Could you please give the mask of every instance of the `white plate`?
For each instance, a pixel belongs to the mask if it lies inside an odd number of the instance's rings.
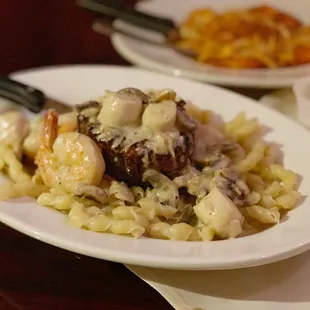
[[[305,65],[297,67],[276,69],[253,69],[237,70],[218,68],[199,63],[170,49],[138,41],[116,33],[112,38],[113,45],[120,54],[130,62],[149,69],[175,75],[212,83],[223,85],[247,87],[266,88],[287,87],[292,85],[297,78],[310,74],[310,65]],[[210,0],[193,0],[189,1],[171,0],[153,0],[149,1],[143,1],[138,4],[138,8],[147,12],[160,15],[171,18],[179,24],[192,9],[203,7],[210,7],[220,11],[237,8],[249,7],[260,4],[268,4],[287,11],[293,14],[305,22],[310,24],[310,1],[304,0],[271,0],[267,1],[257,0],[222,0],[218,1]],[[150,31],[142,31],[123,22],[117,21],[117,26],[143,34],[150,38],[159,39]]]
[[[0,203],[0,220],[10,226],[37,239],[68,250],[94,257],[118,262],[145,266],[175,269],[223,269],[238,268],[264,264],[294,256],[310,248],[310,238],[309,229],[310,217],[309,198],[305,197],[304,203],[289,213],[289,219],[263,232],[247,237],[238,239],[212,242],[186,242],[149,239],[134,239],[127,237],[97,233],[73,228],[67,225],[66,218],[63,214],[37,205],[35,201],[25,198],[14,201]],[[246,111],[250,117],[256,117],[273,128],[268,138],[282,144],[285,155],[285,166],[299,173],[304,178],[300,189],[303,195],[309,196],[310,192],[310,171],[308,162],[310,157],[310,133],[301,126],[277,112],[257,104],[252,100],[234,93],[212,86],[131,68],[96,66],[69,66],[34,70],[18,73],[13,75],[16,79],[41,89],[48,95],[72,105],[102,95],[105,89],[116,90],[123,87],[132,86],[143,89],[152,88],[174,88],[184,99],[190,99],[198,106],[216,111],[228,120],[240,111]]]

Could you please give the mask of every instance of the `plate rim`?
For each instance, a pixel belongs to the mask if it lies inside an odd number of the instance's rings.
[[[189,262],[175,258],[164,261],[165,257],[160,257],[162,260],[152,259],[150,255],[141,256],[141,254],[136,255],[127,253],[125,258],[120,257],[118,251],[99,252],[83,247],[76,242],[71,242],[64,238],[60,239],[56,239],[51,233],[47,233],[26,222],[21,221],[10,215],[4,215],[0,207],[0,221],[9,227],[21,233],[34,239],[52,246],[75,253],[98,259],[124,264],[146,267],[153,268],[158,268],[170,270],[230,270],[257,267],[278,262],[292,258],[305,252],[310,249],[310,243],[306,244],[301,244],[289,252],[286,248],[267,258],[260,257],[244,259],[237,262],[234,261],[226,262],[225,265],[216,263],[208,264],[208,265],[201,261],[195,263]],[[169,240],[160,240],[164,242],[174,242]],[[174,241],[176,242],[185,243],[181,241]],[[50,210],[54,212],[59,212],[55,210]],[[63,218],[66,215],[61,214]],[[195,244],[199,242],[191,242]],[[121,238],[123,236],[116,236]]]
[[[177,68],[171,65],[163,65],[156,61],[134,52],[126,44],[123,39],[123,35],[115,33],[111,37],[112,44],[119,54],[126,60],[134,65],[161,73],[171,75],[169,76],[181,77],[187,79],[191,79],[199,82],[203,82],[210,83],[222,86],[233,87],[240,87],[261,89],[288,88],[292,86],[295,80],[289,82],[273,81],[273,83],[269,82],[264,82],[264,78],[258,82],[256,79],[252,80],[248,77],[239,77],[236,81],[234,76],[228,77],[222,76],[218,76],[214,74],[201,73],[197,71],[190,70]],[[119,23],[119,20],[114,21]]]

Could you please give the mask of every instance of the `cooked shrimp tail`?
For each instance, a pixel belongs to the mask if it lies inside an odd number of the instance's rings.
[[[44,122],[43,130],[41,138],[40,148],[48,149],[48,150],[52,151],[52,147],[57,137],[58,133],[58,113],[53,110],[48,110],[45,115]]]

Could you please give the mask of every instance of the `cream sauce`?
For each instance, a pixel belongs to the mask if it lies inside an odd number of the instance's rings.
[[[149,104],[143,112],[142,103],[140,99],[132,96],[107,92],[106,96],[100,99],[102,106],[99,114],[97,118],[100,127],[96,133],[100,133],[98,139],[105,141],[113,141],[112,148],[116,148],[122,146],[126,151],[134,144],[144,141],[147,148],[154,151],[155,154],[170,154],[174,156],[174,151],[177,145],[181,145],[184,139],[176,128],[176,114],[177,110],[176,103],[170,100],[166,100],[160,103]],[[88,112],[83,112],[84,115],[92,118],[96,112],[90,108]]]

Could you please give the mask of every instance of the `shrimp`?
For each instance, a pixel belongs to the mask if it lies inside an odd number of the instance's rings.
[[[23,141],[27,135],[29,130],[29,126],[28,121],[22,113],[18,111],[10,111],[5,113],[0,116],[0,143],[9,146],[20,159],[22,152],[22,145]]]
[[[45,116],[44,124],[38,152],[36,158],[36,163],[45,185],[51,188],[63,188],[69,192],[76,184],[80,183],[97,186],[99,185],[104,174],[105,170],[105,162],[99,148],[92,139],[85,135],[75,132],[67,132],[58,135],[58,115],[54,110],[49,110]]]
[[[30,123],[30,131],[28,135],[25,139],[23,143],[23,151],[26,156],[31,159],[35,159],[39,146],[41,133],[43,129],[44,121],[44,116],[40,116],[40,117],[36,119]],[[76,131],[77,126],[76,115],[74,112],[70,112],[63,114],[59,115],[58,124],[58,135],[67,132]]]

